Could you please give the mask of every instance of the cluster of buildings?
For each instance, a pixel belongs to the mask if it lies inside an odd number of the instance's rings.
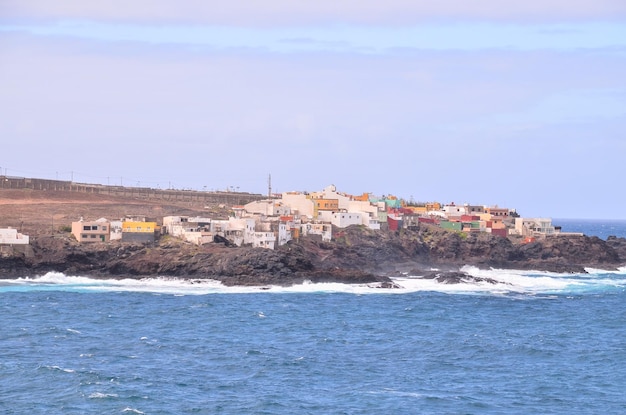
[[[103,218],[93,221],[80,220],[72,223],[72,234],[81,243],[120,240],[124,242],[152,242],[162,235],[167,234],[200,245],[220,240],[239,246],[244,245],[273,249],[302,236],[317,235],[324,241],[332,241],[334,229],[356,225],[375,230],[386,229],[394,231],[406,228],[410,229],[424,223],[459,232],[486,232],[498,236],[518,235],[529,239],[560,234],[560,228],[553,226],[550,218],[521,218],[513,209],[466,204],[462,205],[433,203],[409,204],[393,196],[376,197],[367,193],[357,196],[339,192],[333,184],[318,192],[286,192],[271,198],[233,207],[231,215],[224,219],[183,216],[165,216],[159,220],[142,217],[129,217],[113,221]],[[0,233],[0,244],[28,240],[27,236],[17,236],[14,229],[2,229]]]

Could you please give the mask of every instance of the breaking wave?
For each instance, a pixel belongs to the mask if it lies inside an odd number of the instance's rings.
[[[143,292],[156,294],[185,295],[198,295],[238,293],[295,293],[338,292],[358,294],[398,294],[427,291],[455,294],[492,294],[496,295],[517,294],[535,295],[540,294],[579,294],[603,292],[618,290],[623,291],[626,287],[626,267],[613,271],[586,269],[587,273],[577,274],[495,269],[484,270],[466,265],[462,271],[469,275],[468,279],[452,284],[408,274],[400,278],[393,278],[398,288],[382,288],[377,284],[306,283],[287,287],[276,286],[236,287],[228,287],[215,280],[184,279],[174,278],[112,279],[96,279],[79,276],[70,276],[56,272],[51,272],[39,277],[0,280],[0,293],[15,292],[50,291],[81,292]]]

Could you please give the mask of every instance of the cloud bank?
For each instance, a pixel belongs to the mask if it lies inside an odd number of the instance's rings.
[[[197,0],[186,0],[173,2],[169,0],[114,0],[103,2],[90,2],[67,0],[50,1],[46,0],[4,0],[1,8],[3,19],[46,20],[66,20],[70,19],[135,21],[140,22],[177,22],[234,25],[292,25],[325,23],[390,24],[410,24],[428,21],[463,20],[529,21],[608,20],[623,19],[626,15],[626,3],[620,0],[547,0],[543,1],[513,0],[505,2],[494,0],[466,1],[458,0],[391,0],[383,2],[372,0],[353,0],[337,1],[323,0],[312,2],[285,0],[271,0],[260,2],[243,1],[239,0],[216,2]]]
[[[491,204],[512,207],[529,216],[624,218],[615,208],[626,202],[615,181],[626,175],[624,164],[626,119],[626,51],[619,27],[626,17],[626,3],[613,1],[473,2],[450,1],[434,2],[312,2],[272,1],[260,3],[230,2],[216,5],[198,1],[59,2],[5,0],[0,6],[0,19],[6,25],[0,32],[0,124],[0,167],[10,174],[138,186],[218,189],[233,188],[265,194],[270,173],[275,191],[316,190],[334,182],[343,192],[387,194],[424,201]],[[546,48],[540,37],[527,48],[497,46],[480,42],[518,24],[564,40]],[[398,33],[386,31],[384,25],[432,26],[447,36],[446,43],[435,35],[432,47],[399,44]],[[457,40],[459,31],[447,30],[456,23],[481,30],[475,48]],[[208,28],[207,40],[196,41],[179,28]],[[342,38],[342,25],[359,27]],[[377,35],[389,35],[387,44],[376,43]],[[226,32],[229,42],[210,42]],[[227,26],[240,26],[251,30],[217,30]],[[564,26],[544,27],[543,23],[571,22]],[[507,35],[525,37],[515,26]],[[79,28],[75,32],[58,30],[65,25]],[[262,32],[270,40],[258,41],[254,35]],[[381,45],[375,54],[366,48]],[[291,48],[274,47],[280,42]]]

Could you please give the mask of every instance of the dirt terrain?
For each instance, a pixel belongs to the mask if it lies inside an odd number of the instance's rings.
[[[71,226],[72,221],[78,221],[81,217],[87,220],[95,220],[103,217],[112,220],[119,219],[127,215],[143,216],[160,221],[163,216],[174,215],[198,215],[215,218],[219,217],[224,218],[227,214],[226,208],[218,205],[208,206],[201,202],[149,200],[127,197],[115,197],[97,194],[66,191],[43,191],[28,189],[0,189],[0,228],[12,227],[27,235],[34,237],[59,233],[65,227]]]

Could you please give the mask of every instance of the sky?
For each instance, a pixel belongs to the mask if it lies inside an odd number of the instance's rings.
[[[320,190],[333,183],[339,191],[355,194],[393,195],[415,202],[465,203],[513,208],[526,217],[626,219],[626,195],[622,182],[626,175],[626,4],[623,0],[476,0],[302,1],[285,0],[209,2],[202,0],[149,0],[93,2],[33,0],[0,0],[0,172],[9,175],[158,188],[247,191],[266,194],[270,183],[273,192]]]

